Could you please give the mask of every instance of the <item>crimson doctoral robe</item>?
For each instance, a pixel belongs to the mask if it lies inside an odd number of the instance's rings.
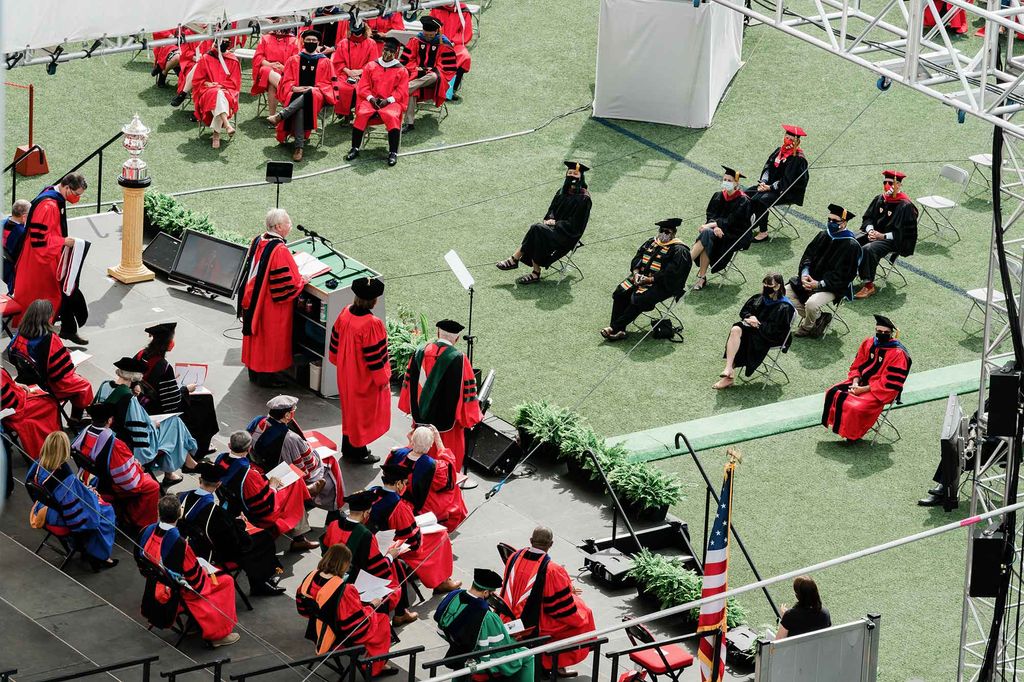
[[[553,561],[547,553],[533,548],[524,548],[514,553],[505,564],[503,585],[500,594],[516,618],[521,618],[526,628],[537,627],[536,636],[549,636],[555,641],[592,631],[596,628],[592,611],[573,590],[573,583],[565,568]],[[586,658],[590,651],[585,649],[558,655],[558,667],[566,667],[578,663]],[[553,662],[551,656],[543,656],[542,661],[543,667],[551,669]]]
[[[429,14],[442,23],[441,33],[449,38],[452,42],[457,59],[457,68],[466,72],[470,72],[471,58],[467,46],[473,39],[473,17],[468,10],[466,3],[460,3],[461,9],[461,16],[454,5],[433,8]]]
[[[77,409],[83,409],[93,401],[93,389],[87,380],[78,375],[70,355],[58,335],[50,333],[31,340],[17,333],[9,347],[9,353],[17,355],[31,364],[38,376],[40,386],[60,401],[67,400]]]
[[[296,483],[275,491],[262,471],[245,457],[233,457],[223,452],[214,463],[223,473],[221,485],[217,491],[218,497],[227,504],[227,510],[235,518],[242,514],[255,528],[270,530],[275,536],[292,531],[305,517],[305,503],[311,499],[309,492],[305,485]]]
[[[293,256],[282,238],[274,234],[266,233],[251,241],[247,259],[247,280],[241,289],[238,311],[243,323],[242,363],[250,370],[258,372],[279,372],[292,365],[292,330],[294,307],[293,300],[298,297],[304,286]]]
[[[387,600],[388,611],[394,610],[397,606],[402,592],[396,568],[393,562],[381,552],[375,535],[364,526],[347,518],[340,518],[331,521],[326,527],[322,542],[323,551],[336,544],[345,544],[352,553],[352,563],[348,573],[348,582],[354,582],[360,571],[365,571],[374,576],[388,581],[392,591]]]
[[[483,419],[478,400],[475,375],[467,357],[448,343],[439,339],[428,344],[414,354],[410,361],[400,394],[399,409],[412,417],[415,424],[432,424],[441,432],[443,443],[453,452],[457,470],[462,470],[465,453],[465,428],[472,428]],[[435,375],[435,367],[441,370]]]
[[[408,501],[401,498],[395,491],[384,488],[373,488],[381,495],[371,509],[370,522],[370,529],[375,532],[386,529],[395,529],[395,540],[409,545],[410,550],[401,556],[424,586],[433,589],[451,577],[453,568],[453,555],[450,538],[447,532],[423,534],[416,523],[412,507]]]
[[[226,52],[221,55],[228,70],[226,74],[218,58],[208,52],[199,59],[193,78],[193,100],[196,118],[202,121],[203,125],[209,126],[212,120],[212,113],[215,108],[218,92],[223,92],[227,100],[229,109],[228,114],[229,118],[237,112],[241,85],[241,66],[236,56],[230,52]],[[207,87],[207,82],[217,84]]]
[[[822,420],[822,424],[844,438],[855,440],[862,438],[875,423],[886,405],[896,400],[902,392],[912,361],[906,348],[899,342],[895,340],[879,345],[874,337],[868,337],[861,344],[855,359],[850,368],[847,380],[833,386],[826,392]],[[861,386],[868,386],[870,390],[859,395],[852,394],[849,390],[855,378]]]
[[[153,477],[144,471],[129,447],[109,429],[92,425],[82,431],[72,445],[74,451],[88,463],[87,471],[96,479],[96,488],[102,497],[119,511],[122,518],[137,530],[157,522],[157,506],[161,493],[159,484]]]
[[[249,94],[256,95],[267,91],[269,84],[269,76],[272,71],[283,73],[285,65],[289,59],[297,54],[300,47],[294,35],[281,36],[272,34],[264,34],[260,39],[254,54],[252,64],[252,86]],[[270,67],[269,62],[280,63],[282,68]]]
[[[24,311],[36,299],[49,299],[56,317],[61,306],[62,296],[59,275],[59,263],[65,239],[68,235],[66,208],[66,200],[53,186],[45,188],[32,202],[26,220],[27,238],[23,243],[16,266],[15,290],[11,295]],[[19,313],[13,321],[16,326],[22,317]]]
[[[412,506],[415,514],[433,513],[441,524],[445,526],[449,532],[454,531],[469,514],[461,490],[456,483],[458,473],[453,452],[448,448],[438,451],[435,446],[432,454],[422,455],[414,460],[409,457],[410,448],[398,448],[389,453],[386,463],[406,467],[409,471],[409,485],[404,496]]]
[[[414,94],[419,100],[432,99],[437,107],[446,101],[448,89],[457,69],[458,60],[453,44],[447,37],[440,33],[431,41],[427,41],[421,32],[408,41],[400,58],[409,73],[409,79],[413,80],[427,72],[434,71],[439,77],[435,84],[421,88]]]
[[[336,78],[336,92],[335,113],[339,116],[347,116],[351,114],[357,85],[348,82],[349,77],[344,70],[362,70],[370,62],[380,57],[382,51],[379,43],[367,37],[349,37],[339,42],[332,57],[332,62]],[[360,76],[354,76],[357,80]]]
[[[183,92],[189,72],[198,62],[203,55],[211,50],[213,46],[211,39],[198,42],[184,43],[180,44],[180,51],[179,64],[180,72],[177,84],[177,90],[179,94]],[[182,36],[193,35],[196,33],[188,29],[183,29]]]
[[[3,429],[15,432],[21,445],[32,459],[37,459],[46,436],[60,429],[57,404],[54,398],[36,386],[22,386],[15,381],[5,368],[0,367],[0,404],[4,409],[13,408],[15,413],[3,419]]]
[[[328,359],[337,366],[337,380],[341,410],[342,432],[355,448],[362,447],[371,443],[387,432],[390,426],[390,408],[391,400],[390,385],[391,371],[385,324],[370,311],[347,306],[335,321],[331,334]]]
[[[167,61],[173,53],[178,51],[178,46],[173,44],[160,47],[153,47],[154,64],[162,70],[166,68]],[[176,28],[166,30],[153,32],[152,37],[153,41],[169,38],[174,38],[177,34]]]
[[[308,54],[303,60],[304,53],[298,53],[288,59],[277,90],[278,101],[287,106],[297,94],[292,92],[292,86],[312,85],[312,108],[300,115],[306,116],[304,123],[305,135],[307,139],[316,127],[320,110],[325,104],[333,105],[335,101],[334,87],[335,83],[334,71],[330,59],[323,55],[315,55],[320,58],[315,60],[315,71],[309,83],[303,82],[301,71],[303,66],[310,67]],[[290,133],[283,120],[276,126],[276,138],[279,143],[283,143]]]
[[[139,541],[145,559],[163,568],[175,579],[183,578],[191,588],[182,588],[183,607],[189,611],[198,623],[204,640],[211,641],[222,639],[231,633],[237,623],[234,583],[230,575],[224,573],[208,574],[198,562],[192,550],[174,527],[166,529],[157,524],[152,524],[143,531]],[[166,604],[169,598],[166,586],[147,581],[144,605],[151,599],[160,604]]]
[[[401,12],[395,12],[385,16],[379,16],[365,21],[368,28],[374,33],[384,36],[391,30],[404,30],[405,26],[404,20]]]
[[[400,129],[403,115],[408,106],[408,71],[399,63],[383,66],[378,58],[366,65],[356,89],[356,113],[352,126],[363,131],[375,116],[390,130]],[[384,99],[392,97],[396,100],[376,110],[366,99],[371,96]]]

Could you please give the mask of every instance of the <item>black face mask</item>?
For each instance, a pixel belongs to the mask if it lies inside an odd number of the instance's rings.
[[[764,286],[762,292],[763,298],[774,298],[775,291],[772,287]]]
[[[225,40],[220,43],[219,49],[221,53],[227,52],[230,48],[231,43],[227,40]]]
[[[318,47],[318,43],[314,42],[304,42],[304,50],[308,53],[315,53]]]
[[[884,344],[890,342],[892,339],[892,332],[876,332],[875,337],[879,344]]]
[[[566,176],[564,181],[563,188],[564,190],[569,191],[569,190],[576,191],[579,189],[581,178]]]

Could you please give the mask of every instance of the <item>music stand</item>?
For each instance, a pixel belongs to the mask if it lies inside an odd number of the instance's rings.
[[[294,164],[291,162],[268,161],[266,171],[266,183],[277,185],[276,190],[275,208],[279,208],[280,194],[280,185],[292,182]]]

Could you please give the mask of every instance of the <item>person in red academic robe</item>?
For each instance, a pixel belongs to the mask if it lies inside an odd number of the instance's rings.
[[[875,336],[867,338],[862,342],[845,381],[835,385],[826,391],[821,425],[829,428],[842,437],[852,441],[860,439],[871,429],[886,406],[899,398],[910,370],[912,362],[908,350],[897,340],[898,330],[889,318],[875,314]]]
[[[461,586],[461,582],[451,578],[453,567],[453,556],[450,537],[446,530],[424,534],[417,525],[411,504],[402,498],[408,485],[408,470],[403,466],[383,465],[382,470],[383,486],[369,489],[378,496],[371,509],[368,527],[374,532],[389,529],[395,530],[395,541],[407,544],[410,549],[402,558],[421,582],[436,593],[448,592]]]
[[[117,510],[119,520],[129,528],[127,532],[133,536],[146,526],[157,522],[157,506],[160,496],[160,485],[153,476],[145,472],[129,447],[115,435],[111,428],[116,408],[113,403],[99,402],[89,406],[88,411],[93,423],[81,432],[71,446],[76,458],[96,481],[96,488],[100,495]]]
[[[397,57],[402,46],[395,38],[386,38],[381,56],[365,65],[356,89],[356,111],[352,126],[352,146],[345,159],[352,162],[359,154],[366,128],[372,122],[382,123],[388,131],[389,154],[387,161],[388,166],[394,166],[397,162],[403,114],[408,104],[408,73]]]
[[[23,316],[18,330],[8,348],[8,354],[18,368],[20,380],[36,384],[59,401],[70,401],[72,420],[79,420],[86,406],[93,402],[94,392],[89,382],[78,374],[68,351],[49,323],[52,313],[51,303],[45,299],[38,299],[29,305]]]
[[[944,24],[957,34],[963,34],[967,32],[969,25],[965,9],[957,8]],[[938,22],[930,6],[926,2],[924,10],[924,24],[925,28],[933,28]],[[947,14],[954,6],[942,0],[936,0],[935,5],[940,18],[945,18]]]
[[[60,429],[57,402],[53,397],[37,386],[25,386],[16,382],[5,368],[0,367],[0,406],[4,409],[13,409],[14,413],[2,419],[3,428],[16,434],[19,442],[30,458],[34,459],[38,457],[44,441],[49,434]]]
[[[272,387],[284,385],[272,375],[290,367],[292,363],[292,327],[294,308],[293,300],[299,296],[308,280],[300,275],[293,256],[285,243],[292,226],[290,218],[284,209],[270,209],[266,219],[266,231],[251,242],[245,265],[246,281],[239,291],[237,314],[243,324],[242,362],[247,367],[250,381],[262,385]]]
[[[239,635],[233,631],[237,623],[234,582],[231,576],[225,573],[210,574],[199,562],[185,539],[179,534],[176,524],[181,515],[181,507],[176,495],[166,495],[159,500],[158,511],[160,520],[144,529],[140,536],[136,558],[140,563],[147,561],[161,568],[175,581],[183,580],[188,584],[180,589],[183,604],[177,605],[170,602],[171,596],[166,586],[153,580],[147,580],[143,601],[143,615],[155,625],[166,627],[171,623],[178,608],[187,609],[198,623],[203,639],[214,648],[238,642]]]
[[[278,101],[277,91],[287,61],[299,52],[299,44],[292,32],[287,29],[276,29],[264,34],[257,45],[252,63],[252,86],[249,94],[256,95],[267,92],[267,114],[272,115],[277,113]]]
[[[309,620],[305,636],[315,643],[317,654],[325,654],[333,650],[364,645],[366,658],[389,653],[391,641],[390,624],[387,614],[375,611],[379,598],[368,604],[362,603],[358,589],[344,578],[352,560],[352,554],[344,544],[337,544],[327,550],[315,570],[305,577],[296,593],[296,604],[298,613]],[[384,660],[373,662],[367,678],[395,674],[399,670],[392,664]]]
[[[305,504],[312,499],[307,488],[297,482],[282,488],[279,481],[268,479],[263,471],[248,458],[253,438],[247,431],[241,430],[232,433],[229,438],[229,451],[218,456],[214,464],[221,472],[221,483],[216,492],[233,519],[242,516],[255,528],[268,530],[275,536],[283,534],[292,539],[291,551],[303,551],[317,547],[318,543],[306,539],[305,535],[310,529]]]
[[[433,425],[417,427],[410,436],[409,447],[392,449],[385,463],[405,467],[408,472],[408,485],[404,496],[411,504],[415,514],[433,513],[441,524],[451,532],[455,530],[469,514],[460,488],[457,484],[458,471],[453,453],[444,444],[440,434]]]
[[[371,32],[373,39],[380,41],[387,37],[387,33],[393,30],[405,30],[405,23],[401,12],[394,12],[384,15],[369,19],[365,22]]]
[[[83,343],[84,339],[77,337],[77,323],[67,317],[68,310],[62,310],[64,299],[59,274],[59,265],[63,248],[74,243],[68,235],[66,204],[77,204],[87,187],[85,177],[79,173],[70,173],[61,179],[58,184],[46,187],[32,202],[26,219],[27,231],[15,268],[17,275],[11,295],[24,311],[36,299],[47,299],[52,307],[52,313],[62,312],[61,323],[63,335],[77,343]],[[21,315],[15,315],[12,321],[14,326],[19,326]]]
[[[517,551],[507,560],[500,596],[508,605],[514,617],[522,620],[524,627],[537,629],[529,636],[548,636],[555,641],[590,632],[596,628],[592,610],[584,603],[565,568],[552,560],[548,553],[553,543],[553,532],[547,527],[536,527],[531,536],[531,546]],[[559,677],[574,676],[567,668],[584,660],[590,652],[585,649],[558,655]],[[542,656],[542,666],[547,670],[551,670],[553,663],[551,656]]]
[[[185,101],[193,90],[194,82],[194,71],[201,57],[214,47],[212,40],[204,40],[195,42],[182,42],[179,48],[178,61],[179,75],[177,83],[177,93],[170,103],[171,107],[178,107]],[[194,35],[198,32],[187,28],[182,28],[182,38],[190,35]]]
[[[180,51],[178,44],[170,44],[165,46],[153,47],[154,65],[150,75],[157,78],[157,86],[162,88],[166,87],[166,79],[169,72],[178,67]],[[152,37],[153,41],[177,37],[177,29],[166,30],[153,32]]]
[[[457,471],[462,471],[465,454],[465,429],[472,428],[483,419],[477,395],[476,379],[468,358],[454,347],[464,327],[451,319],[437,322],[438,338],[416,352],[411,359],[404,379],[399,401],[399,409],[412,417],[415,425],[433,425],[440,431],[444,444],[454,453]]]
[[[193,99],[196,118],[204,125],[212,129],[212,147],[216,149],[220,147],[222,130],[230,136],[234,134],[235,130],[230,121],[238,109],[241,84],[241,66],[236,56],[230,51],[231,41],[224,38],[218,47],[212,48],[199,59],[193,78]]]
[[[352,115],[356,88],[365,66],[379,57],[382,52],[380,44],[368,37],[366,24],[360,24],[351,31],[347,37],[339,41],[332,57],[332,63],[336,77],[336,91],[335,114],[343,119]]]
[[[467,46],[473,40],[473,18],[464,2],[459,2],[457,8],[455,4],[436,7],[431,10],[430,15],[441,22],[441,33],[452,41],[457,59],[457,68],[452,87],[453,91],[452,101],[458,101],[458,93],[464,74],[470,72],[471,62],[471,56]]]
[[[390,378],[391,371],[386,328],[383,321],[371,312],[385,289],[381,279],[364,277],[351,282],[354,302],[345,308],[334,323],[330,338],[329,359],[337,368],[337,382],[341,407],[342,457],[354,462],[367,464],[377,462],[380,458],[371,454],[367,446],[387,432],[390,426],[391,408]]]
[[[420,19],[423,30],[407,42],[401,56],[401,61],[409,73],[409,104],[404,118],[403,133],[413,130],[418,99],[431,99],[438,108],[446,101],[449,86],[456,74],[458,61],[452,41],[440,31],[441,22],[428,14]]]
[[[279,102],[287,106],[273,115],[267,117],[267,121],[276,127],[276,138],[279,143],[284,143],[290,133],[294,139],[293,161],[299,161],[303,158],[303,146],[313,130],[317,128],[320,109],[325,105],[333,105],[335,101],[334,87],[335,75],[331,62],[327,55],[318,52],[320,35],[315,29],[302,32],[302,51],[287,61],[277,92]]]
[[[385,603],[387,610],[396,613],[392,624],[399,626],[414,622],[418,617],[418,613],[408,610],[409,601],[404,586],[406,572],[393,560],[403,554],[402,543],[394,541],[385,553],[381,551],[375,535],[368,528],[370,510],[377,497],[373,492],[362,490],[345,497],[349,510],[347,516],[339,516],[329,521],[325,528],[321,546],[323,550],[337,544],[345,544],[352,553],[352,564],[347,577],[347,582],[354,583],[360,571],[365,571],[374,576],[388,581],[392,591]]]

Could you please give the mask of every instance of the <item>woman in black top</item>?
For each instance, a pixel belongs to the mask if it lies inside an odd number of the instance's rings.
[[[795,606],[789,609],[782,607],[783,611],[778,631],[775,640],[800,635],[827,628],[832,626],[829,612],[822,604],[816,584],[813,579],[807,576],[798,576],[793,583],[793,587],[797,602]]]

